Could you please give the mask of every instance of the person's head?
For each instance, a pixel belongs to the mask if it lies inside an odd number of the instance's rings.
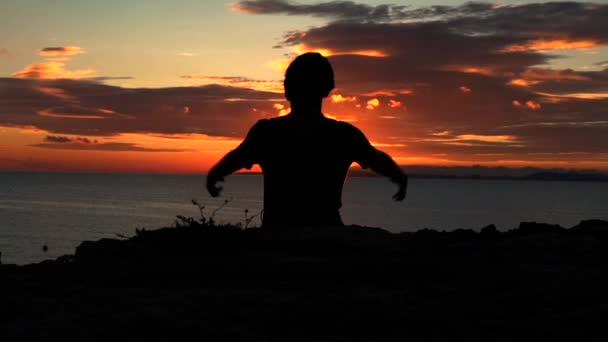
[[[286,70],[284,84],[286,98],[291,102],[299,102],[316,101],[328,96],[335,86],[333,69],[328,59],[317,53],[310,52],[301,55],[294,59]]]

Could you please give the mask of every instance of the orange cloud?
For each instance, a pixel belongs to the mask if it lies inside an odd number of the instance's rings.
[[[497,72],[488,67],[477,66],[463,65],[447,65],[440,68],[438,68],[442,71],[453,71],[467,73],[479,74],[489,76],[493,76],[497,74]]]
[[[558,101],[562,100],[565,101],[572,99],[597,100],[604,99],[608,98],[608,92],[588,93],[576,93],[558,94],[554,94],[541,92],[537,92],[537,94],[545,96],[551,98],[553,98]]]
[[[586,49],[599,46],[599,42],[592,40],[582,40],[576,41],[560,39],[554,40],[545,40],[541,39],[539,40],[531,40],[521,44],[516,44],[510,45],[503,49],[499,50],[499,52],[507,52],[505,53],[514,52],[538,51],[561,50]]]
[[[528,87],[528,86],[540,83],[540,81],[529,80],[520,78],[518,79],[513,79],[507,84],[524,87]]]
[[[407,147],[407,145],[405,144],[399,144],[381,143],[372,141],[370,142],[373,146],[378,147]]]
[[[352,102],[353,102],[357,100],[357,98],[353,96],[354,97],[344,97],[343,95],[339,94],[334,94],[331,96],[331,100],[333,103]]]
[[[46,62],[32,64],[19,71],[12,74],[15,77],[19,78],[42,79],[79,79],[92,77],[96,74],[95,70],[90,69],[76,70],[67,70],[65,67],[65,63],[58,61],[48,61]]]
[[[364,96],[374,97],[377,96],[394,96],[396,95],[395,92],[394,92],[390,90],[378,90],[376,91],[370,92],[362,94]]]
[[[274,108],[279,111],[278,114],[280,116],[284,116],[290,113],[291,111],[291,109],[282,104],[278,103],[274,103],[276,104],[273,104],[273,108]]]
[[[389,106],[392,108],[397,108],[402,106],[402,102],[395,100],[391,99],[390,101],[389,99]]]
[[[380,102],[379,99],[375,98],[368,101],[367,100],[367,104],[366,108],[370,110],[372,110],[380,106]]]
[[[491,144],[501,144],[513,146],[520,146],[518,137],[511,135],[495,135],[473,134],[466,134],[454,135],[447,131],[432,133],[430,134],[435,137],[422,139],[422,141],[435,142],[447,145],[462,146],[477,146],[490,143]]]
[[[484,142],[497,143],[512,143],[517,141],[517,137],[510,135],[489,135],[467,134],[455,136],[459,140],[467,140]]]
[[[49,57],[70,56],[78,54],[81,54],[85,52],[81,47],[77,46],[67,46],[63,47],[47,47],[42,49],[37,52],[41,56]]]
[[[465,93],[469,93],[473,90],[472,89],[466,86],[460,86],[459,88],[461,92]]]
[[[118,114],[114,111],[109,109],[103,108],[98,108],[97,110],[102,113],[105,114]]]
[[[521,101],[517,100],[513,100],[512,102],[513,106],[518,107],[527,107],[533,110],[538,110],[542,108],[541,104],[532,100],[528,100],[528,101],[522,103]]]
[[[530,108],[534,110],[538,110],[542,108],[541,107],[540,103],[530,100],[528,101],[526,101],[525,105]]]

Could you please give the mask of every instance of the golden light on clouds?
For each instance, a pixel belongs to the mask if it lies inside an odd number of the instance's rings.
[[[291,111],[291,109],[282,104],[278,103],[274,103],[276,104],[273,104],[273,109],[274,107],[277,111],[278,109],[278,115],[280,116],[284,116],[290,113]]]
[[[350,97],[346,97],[340,94],[333,94],[331,97],[331,101],[334,103],[353,102],[357,100],[358,99],[354,96]]]
[[[309,52],[317,52],[326,57],[332,56],[343,55],[351,55],[382,58],[390,56],[390,55],[380,50],[367,49],[361,50],[352,50],[336,51],[328,49],[311,47],[304,44],[299,44],[292,49],[298,55]]]
[[[524,102],[517,100],[513,100],[512,102],[513,106],[518,107],[526,107],[533,110],[538,110],[542,108],[541,104],[535,101],[531,100],[526,101]]]
[[[38,63],[29,65],[23,69],[12,74],[16,78],[46,79],[80,79],[93,77],[96,73],[95,70],[90,69],[76,70],[68,70],[65,63],[60,61],[48,61],[46,62]]]
[[[512,85],[524,87],[528,87],[531,85],[537,84],[541,82],[540,81],[528,80],[520,78],[516,79],[513,79],[509,81],[509,84]]]
[[[567,40],[563,39],[551,40],[539,40],[532,40],[525,43],[510,45],[503,49],[499,50],[499,52],[507,53],[512,52],[540,51],[561,50],[584,49],[593,48],[599,46],[599,42],[592,40]]]
[[[440,68],[440,70],[445,71],[453,71],[467,73],[482,74],[480,75],[492,76],[496,74],[496,71],[493,70],[489,67],[476,66],[460,65],[449,65],[444,67]]]
[[[271,69],[279,71],[283,74],[287,69],[290,63],[291,63],[291,59],[278,59],[280,60],[275,60],[267,62],[263,65]]]
[[[391,99],[390,101],[389,99],[389,107],[393,108],[397,108],[402,107],[402,102],[395,100]]]
[[[566,101],[567,100],[575,99],[594,100],[599,100],[608,98],[608,92],[588,93],[574,93],[558,94],[554,94],[542,92],[537,92],[537,94],[558,100]]]
[[[517,137],[510,135],[489,135],[467,134],[457,135],[456,138],[458,140],[468,140],[484,142],[497,143],[512,143],[517,141]]]
[[[512,146],[521,146],[521,143],[517,137],[513,135],[497,135],[475,134],[472,133],[468,134],[453,134],[449,131],[442,131],[440,132],[435,132],[430,134],[433,138],[423,138],[421,141],[438,143],[447,145],[462,146],[478,146],[481,144],[501,144]]]
[[[531,109],[536,110],[537,110],[541,109],[541,104],[537,102],[530,100],[529,100],[525,102],[525,105]]]
[[[380,102],[379,99],[375,98],[368,101],[367,100],[367,104],[366,108],[369,110],[372,110],[380,106]]]

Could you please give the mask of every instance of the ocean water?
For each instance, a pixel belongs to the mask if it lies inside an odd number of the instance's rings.
[[[136,228],[155,228],[173,225],[176,215],[199,217],[199,210],[190,202],[194,198],[206,206],[204,213],[208,216],[228,198],[228,203],[215,214],[215,220],[222,222],[244,222],[246,208],[250,215],[259,213],[262,208],[263,177],[258,175],[235,175],[228,177],[222,198],[213,199],[204,190],[204,176],[175,175],[21,173],[0,173],[0,250],[3,263],[26,264],[73,253],[76,246],[83,241],[133,235]],[[554,223],[569,227],[585,219],[608,219],[608,183],[492,180],[411,179],[406,200],[400,204],[391,200],[396,187],[384,178],[350,177],[344,185],[342,216],[345,223],[379,227],[392,231],[413,231],[424,228],[447,230],[462,228],[478,229],[493,223],[503,230],[513,228],[523,221]],[[41,250],[46,244],[48,251]]]

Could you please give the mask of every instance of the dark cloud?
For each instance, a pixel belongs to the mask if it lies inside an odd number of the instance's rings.
[[[291,1],[271,0],[260,0],[256,1],[242,1],[238,2],[232,6],[233,10],[253,14],[275,14],[298,15],[309,15],[319,17],[350,19],[361,18],[373,18],[377,20],[384,20],[390,18],[393,13],[401,10],[404,6],[384,5],[374,6],[356,3],[352,1],[333,1],[315,4],[299,4]]]
[[[434,6],[417,8],[389,5],[372,6],[340,1],[304,4],[287,1],[241,1],[234,8],[252,14],[310,15],[329,18],[329,22],[319,27],[287,32],[278,47],[298,46],[298,51],[328,51],[335,70],[337,90],[345,96],[357,96],[360,108],[366,109],[366,102],[376,98],[381,105],[370,111],[361,110],[355,117],[372,137],[384,137],[387,143],[408,145],[413,151],[454,156],[475,153],[487,155],[498,153],[516,158],[529,153],[604,153],[608,144],[608,127],[600,123],[607,119],[608,91],[607,71],[593,71],[557,70],[547,67],[567,49],[595,48],[608,44],[608,5],[571,2],[501,5],[485,3],[469,3],[459,6]],[[353,110],[351,103],[338,103],[327,108],[336,112]],[[390,100],[402,103],[398,108],[389,108]],[[433,136],[443,131],[447,132],[448,137]],[[380,15],[371,15],[376,9],[383,9]],[[572,125],[571,122],[588,122],[584,125]]]
[[[84,53],[84,51],[81,47],[77,46],[63,46],[61,47],[47,47],[42,49],[38,51],[39,55],[49,57],[66,56],[70,56],[78,54]]]
[[[242,137],[250,125],[261,118],[276,115],[276,110],[272,107],[274,99],[281,98],[278,94],[233,87],[214,85],[152,89],[148,88],[125,88],[82,80],[42,80],[7,78],[0,78],[0,86],[3,90],[0,99],[0,125],[18,127],[35,127],[55,134],[106,136],[124,133],[154,133],[165,134],[198,133],[215,136]]]
[[[608,15],[608,5],[582,2],[548,2],[538,3],[498,6],[483,15],[473,15],[453,18],[449,21],[454,29],[460,32],[470,34],[509,35],[535,39],[546,38],[566,40],[573,39],[591,39],[604,43],[608,41],[608,23],[605,19]]]
[[[68,137],[64,136],[58,136],[48,135],[50,136],[46,136],[45,140],[46,142],[57,143],[67,143],[72,142],[72,139]]]
[[[313,50],[328,51],[335,70],[337,88],[334,93],[342,95],[343,101],[326,101],[325,110],[341,119],[354,120],[378,146],[406,159],[409,154],[431,156],[452,160],[481,159],[494,162],[500,158],[515,160],[570,158],[605,159],[608,143],[608,70],[589,71],[553,69],[549,66],[567,49],[593,48],[608,45],[608,5],[569,2],[509,5],[470,3],[459,6],[436,6],[416,8],[391,5],[374,6],[345,1],[300,4],[288,1],[240,1],[233,8],[247,13],[266,14],[311,15],[331,19],[319,27],[286,33],[280,47],[298,46],[297,51]],[[0,79],[5,96],[0,97],[0,125],[35,126],[56,135],[105,136],[123,133],[153,133],[159,135],[194,133],[241,138],[255,121],[289,109],[274,104],[287,105],[280,94],[259,90],[273,85],[280,92],[280,81],[268,81],[239,77],[183,75],[185,80],[216,85],[152,89],[129,89],[83,80],[35,80]],[[82,149],[102,145],[75,141],[64,143],[45,141],[41,147],[56,148],[67,146]]]
[[[445,18],[487,14],[496,8],[494,4],[469,2],[459,6],[444,6],[440,5],[411,9],[407,6],[390,4],[370,5],[358,3],[351,1],[331,1],[314,4],[301,4],[293,1],[279,0],[250,0],[248,1],[240,1],[231,6],[233,10],[250,14],[273,14],[296,15],[305,15],[328,18],[336,20],[392,21],[391,20]]]
[[[50,143],[77,143],[92,144],[96,144],[99,142],[95,139],[91,139],[86,137],[75,137],[73,138],[65,136],[57,136],[49,135],[45,137],[44,141]]]
[[[42,143],[29,145],[33,147],[53,149],[78,150],[111,151],[127,151],[150,152],[183,152],[188,151],[183,149],[165,149],[141,147],[134,143],[110,142],[100,142],[96,139],[85,137],[73,137],[63,136],[47,135]]]

